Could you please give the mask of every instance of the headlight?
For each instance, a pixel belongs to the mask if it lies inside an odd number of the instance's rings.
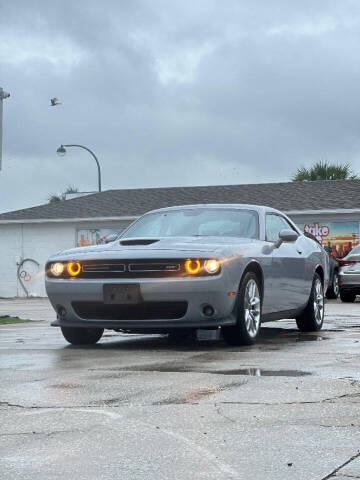
[[[52,263],[50,269],[52,275],[57,277],[62,275],[62,274],[64,270],[64,266],[62,263],[58,262],[54,263]]]
[[[205,261],[204,266],[205,270],[210,274],[214,274],[218,272],[220,268],[220,263],[218,260],[214,259],[209,259]]]
[[[186,272],[192,275],[196,274],[200,271],[201,263],[200,265],[200,260],[196,259],[187,259],[185,262],[185,268]]]
[[[78,262],[72,262],[72,261],[67,264],[67,271],[70,276],[73,277],[78,276],[81,271],[81,264]]]

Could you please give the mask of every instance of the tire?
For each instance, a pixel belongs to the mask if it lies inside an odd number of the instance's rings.
[[[236,302],[235,311],[237,319],[236,325],[222,328],[223,337],[226,342],[232,346],[247,345],[251,345],[255,343],[259,333],[261,324],[261,313],[262,303],[260,283],[258,277],[252,272],[247,272],[244,277],[239,288]]]
[[[296,319],[297,326],[300,331],[307,332],[319,331],[322,327],[324,318],[324,297],[323,284],[321,278],[318,273],[315,273],[313,280],[312,286],[308,303],[306,307],[302,313]]]
[[[337,271],[335,271],[333,275],[332,283],[329,286],[326,293],[326,297],[329,299],[337,299],[339,296],[340,290],[338,282],[339,280],[339,275]]]
[[[87,328],[65,327],[61,327],[61,330],[64,337],[68,342],[74,345],[92,345],[97,343],[100,339],[105,329],[97,328]]]
[[[340,292],[340,298],[342,302],[349,303],[355,302],[356,296],[356,294],[348,291],[345,291],[341,289]]]

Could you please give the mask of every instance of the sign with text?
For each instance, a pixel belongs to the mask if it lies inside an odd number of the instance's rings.
[[[327,251],[335,258],[342,258],[350,252],[355,246],[359,244],[359,222],[351,222],[311,222],[304,224],[298,224],[298,227],[304,231],[314,235]]]

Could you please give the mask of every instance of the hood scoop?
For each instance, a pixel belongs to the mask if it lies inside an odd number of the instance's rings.
[[[124,246],[128,246],[145,245],[150,245],[159,241],[158,239],[130,239],[128,240],[121,240],[119,243]]]

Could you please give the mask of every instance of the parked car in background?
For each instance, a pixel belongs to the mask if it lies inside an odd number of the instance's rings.
[[[339,296],[340,291],[339,284],[339,261],[330,255],[329,256],[329,268],[330,266],[329,275],[329,284],[328,288],[326,292],[326,297],[329,299],[337,299]]]
[[[343,302],[354,302],[356,298],[356,295],[360,295],[360,245],[359,245],[352,249],[350,253],[341,260],[339,262],[340,269],[339,270],[339,275],[340,297]]]
[[[340,290],[339,287],[339,262],[331,255],[331,251],[328,251],[326,248],[322,247],[322,245],[314,235],[305,231],[304,235],[309,238],[310,238],[316,242],[328,253],[329,257],[329,278],[328,287],[326,291],[326,298],[331,299],[338,299]]]
[[[324,293],[328,287],[329,267],[329,256],[319,244],[306,237],[286,215],[269,207],[232,204],[214,204],[165,208],[145,214],[125,230],[120,237],[108,244],[68,250],[50,257],[46,265],[46,291],[58,317],[53,326],[60,326],[66,340],[74,344],[93,344],[100,339],[105,329],[134,333],[170,333],[175,335],[187,330],[221,328],[225,340],[232,345],[253,344],[258,336],[262,322],[294,317],[301,331],[316,331],[321,329],[324,316]]]

